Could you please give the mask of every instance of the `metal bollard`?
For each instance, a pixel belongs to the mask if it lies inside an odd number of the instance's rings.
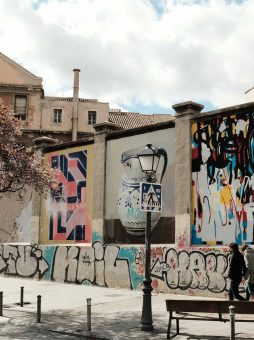
[[[38,295],[37,298],[37,323],[41,323],[41,295]]]
[[[235,340],[235,308],[234,306],[230,306],[229,308],[230,316],[230,340]]]
[[[23,307],[24,301],[24,287],[21,287],[20,296],[20,307]]]
[[[1,290],[0,295],[0,316],[3,316],[3,293]]]
[[[91,298],[87,298],[87,330],[90,331],[91,331]]]

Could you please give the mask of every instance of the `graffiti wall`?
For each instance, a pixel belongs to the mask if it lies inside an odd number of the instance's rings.
[[[137,289],[141,289],[144,272],[144,247],[122,247],[114,245],[105,245],[97,241],[90,246],[83,247],[75,246],[47,246],[1,245],[0,250],[0,273],[22,277],[33,278],[80,284]],[[227,292],[227,272],[228,262],[226,253],[207,249],[207,252],[192,249],[188,250],[178,250],[167,247],[153,247],[151,254],[152,261],[151,268],[152,284],[155,291],[172,292],[197,295],[208,295],[219,294],[223,297]]]
[[[229,115],[214,119],[195,123],[192,124],[192,244],[227,244],[232,242],[253,244],[254,210],[254,140],[253,136],[254,126],[254,113],[243,113],[245,114]]]
[[[46,155],[46,159],[51,166],[59,170],[58,176],[59,184],[58,190],[52,191],[43,204],[40,229],[40,243],[44,244],[47,243],[76,242],[80,243],[85,242],[91,242],[92,197],[93,184],[92,173],[92,162],[93,164],[92,151],[93,145],[89,145],[85,147],[79,147],[53,152]]]
[[[161,214],[157,212],[152,213],[152,242],[157,243],[166,243],[170,244],[175,242],[174,225],[174,162],[175,158],[174,147],[174,129],[166,127],[163,129],[150,132],[145,132],[141,134],[126,136],[126,134],[115,139],[107,141],[106,186],[106,211],[105,234],[105,241],[129,244],[144,243],[144,231],[146,223],[146,213],[140,210],[140,191],[139,193],[140,182],[145,182],[146,180],[142,172],[137,155],[147,144],[151,144],[159,149],[161,155],[157,173],[157,182],[162,184],[162,200],[163,208]]]

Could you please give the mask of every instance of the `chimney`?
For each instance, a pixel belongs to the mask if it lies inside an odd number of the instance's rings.
[[[72,122],[72,141],[73,141],[77,140],[78,122],[78,105],[79,87],[79,75],[80,69],[73,69],[74,75],[73,95],[73,103]]]

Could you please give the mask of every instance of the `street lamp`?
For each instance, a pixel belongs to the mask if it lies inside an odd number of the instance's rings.
[[[149,331],[153,330],[152,310],[151,297],[151,293],[153,289],[151,285],[150,269],[151,255],[151,211],[147,211],[147,220],[145,232],[145,277],[143,281],[143,302],[141,322],[140,329],[144,331]],[[156,172],[159,164],[160,158],[160,153],[158,148],[152,146],[152,144],[147,144],[144,150],[141,151],[137,156],[139,160],[142,171],[145,175],[146,181],[153,184],[156,180]]]

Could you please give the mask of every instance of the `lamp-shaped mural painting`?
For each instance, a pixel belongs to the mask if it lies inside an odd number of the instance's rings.
[[[148,162],[144,160],[142,165],[144,170],[144,173],[142,170],[138,155],[143,151],[147,149],[148,154],[151,150],[148,146],[143,146],[135,149],[128,150],[121,155],[121,162],[123,166],[123,173],[120,191],[117,203],[119,217],[123,226],[129,235],[139,237],[143,237],[145,233],[146,219],[146,213],[140,210],[140,182],[146,182],[147,180],[145,175]],[[157,178],[157,181],[161,183],[167,167],[168,160],[167,153],[163,148],[159,148],[152,146],[153,150],[163,159],[159,162],[153,159],[153,168],[155,167],[155,174]],[[153,212],[151,219],[151,228],[153,231],[159,220],[160,216],[160,212]]]

